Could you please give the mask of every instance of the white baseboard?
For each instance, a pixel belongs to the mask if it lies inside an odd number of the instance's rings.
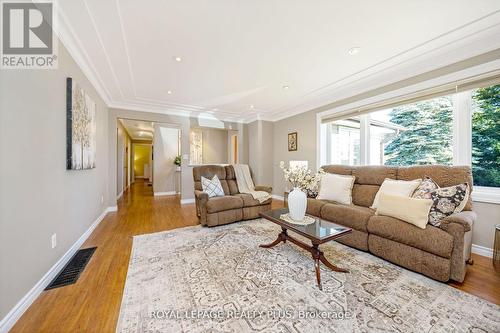
[[[117,195],[116,200],[118,200],[122,197],[123,193],[123,191],[122,191]]]
[[[154,196],[170,196],[175,195],[178,193],[175,191],[170,191],[168,192],[154,192]]]
[[[472,253],[491,258],[493,258],[493,249],[477,245],[473,244],[472,245]]]
[[[0,322],[0,333],[7,333],[22,315],[44,290],[48,284],[52,281],[59,272],[67,263],[99,224],[105,217],[108,212],[112,212],[117,210],[116,205],[105,209],[103,212],[82,235],[68,250],[49,270],[35,285],[7,314]]]
[[[284,197],[282,196],[277,195],[273,194],[272,197],[274,199],[284,201]]]
[[[195,199],[193,198],[191,199],[183,199],[181,200],[181,204],[190,204],[195,202]]]

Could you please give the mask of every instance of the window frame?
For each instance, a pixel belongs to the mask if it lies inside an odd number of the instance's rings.
[[[453,165],[466,165],[472,167],[472,90],[451,93],[453,100],[453,116],[452,125]],[[370,165],[370,113],[359,114],[360,120],[360,150],[361,152],[360,165]],[[475,186],[472,195],[473,201],[487,203],[500,204],[500,187],[493,187]],[[326,156],[324,156],[324,151],[321,145],[323,132],[321,127],[322,119],[331,116],[340,111],[334,109],[316,114],[317,126],[317,149],[318,153],[317,160],[317,165],[320,166],[326,164]],[[379,110],[372,110],[374,112]]]

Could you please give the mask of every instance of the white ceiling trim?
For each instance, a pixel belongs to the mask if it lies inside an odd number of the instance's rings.
[[[125,97],[113,66],[108,53],[105,47],[103,42],[102,37],[97,26],[95,19],[88,5],[88,4],[87,0],[84,0],[83,2],[88,15],[91,21],[92,25],[93,28],[95,32],[101,48],[105,56],[108,67],[113,77],[114,82],[119,92],[122,99],[126,98]]]
[[[377,64],[334,82],[303,97],[301,102],[281,108],[263,117],[268,120],[276,121],[315,109],[338,100],[362,93],[391,83],[400,81],[426,72],[444,66],[496,49],[500,47],[500,10],[490,15],[475,21],[451,32],[430,40],[395,57],[389,58]],[[453,39],[438,46],[434,46],[439,40],[448,36],[450,34],[454,34]],[[470,33],[464,29],[477,25],[477,31]],[[380,78],[378,85],[370,84]],[[455,49],[461,50],[449,56]],[[412,69],[411,74],[408,73],[408,69]],[[486,28],[483,23],[487,23]]]
[[[137,93],[135,81],[135,76],[134,76],[131,64],[131,60],[129,50],[129,45],[125,32],[125,27],[123,23],[123,21],[122,10],[118,0],[115,0],[116,8],[117,6],[119,25],[120,23],[120,28],[123,41],[125,48],[125,52],[127,60],[128,67],[130,78],[131,76],[131,83],[134,96],[135,97],[137,97]]]
[[[57,15],[57,25],[54,30],[59,39],[64,45],[74,60],[91,83],[105,103],[108,107],[111,103],[111,95],[104,84],[102,79],[89,59],[89,57],[82,45],[81,41],[77,38],[75,33],[68,21],[67,17],[61,7],[62,6],[55,6]]]
[[[84,2],[109,68],[121,96],[121,100],[115,100],[107,89],[101,76],[92,63],[83,45],[68,22],[67,16],[59,5],[55,7],[59,18],[56,33],[76,62],[87,77],[108,107],[189,117],[198,117],[210,119],[217,118],[224,121],[247,123],[260,119],[270,121],[276,121],[296,115],[344,98],[376,88],[372,83],[379,78],[379,87],[431,70],[430,66],[437,64],[441,67],[463,59],[455,59],[449,56],[451,51],[460,47],[462,58],[469,57],[490,51],[496,48],[500,48],[500,38],[495,39],[490,36],[499,36],[500,26],[500,10],[448,32],[351,75],[335,81],[300,97],[292,103],[275,110],[262,110],[261,115],[252,115],[246,116],[224,110],[218,110],[216,115],[211,115],[213,110],[195,105],[180,104],[154,100],[137,96],[135,80],[132,69],[127,38],[124,32],[124,28],[120,5],[118,0],[116,0],[118,14],[131,82],[134,94],[134,101],[125,98],[109,56],[105,48],[94,18],[85,0]],[[434,60],[425,67],[420,65],[428,58]],[[474,48],[469,47],[479,39]],[[355,84],[357,89],[351,89]],[[382,78],[391,78],[386,81]],[[208,117],[202,114],[209,113]],[[407,69],[411,69],[410,75]]]

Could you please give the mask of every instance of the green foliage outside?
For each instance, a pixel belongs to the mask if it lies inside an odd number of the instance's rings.
[[[453,105],[451,96],[447,96],[394,108],[390,114],[391,122],[405,127],[407,129],[389,139],[389,144],[385,147],[386,165],[400,166],[430,164],[452,164],[452,115]],[[491,87],[476,89],[472,94],[473,111],[472,120],[472,162],[474,185],[482,186],[500,187],[500,84]]]
[[[453,107],[451,97],[448,96],[397,107],[390,112],[391,122],[405,127],[406,130],[402,131],[392,139],[385,148],[385,154],[387,158],[385,164],[397,166],[434,164],[443,164],[448,165],[452,164],[453,155],[452,148],[452,117]]]
[[[477,89],[472,94],[474,110],[472,117],[472,161],[474,184],[480,186],[485,186],[500,187],[500,85],[496,85],[490,87]]]

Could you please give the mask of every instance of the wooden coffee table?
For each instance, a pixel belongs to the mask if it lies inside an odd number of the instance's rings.
[[[322,290],[319,262],[321,262],[330,269],[337,272],[349,272],[348,270],[338,267],[327,260],[322,252],[319,248],[319,245],[338,238],[352,232],[351,228],[345,227],[313,216],[317,221],[308,225],[303,225],[290,223],[280,218],[281,214],[289,213],[287,208],[280,208],[260,213],[261,217],[266,219],[281,226],[282,231],[278,235],[277,239],[273,243],[260,245],[263,248],[272,248],[280,243],[288,240],[294,244],[310,252],[314,261],[318,288]],[[307,244],[288,235],[288,229],[300,235],[305,237],[311,241],[312,245]]]

